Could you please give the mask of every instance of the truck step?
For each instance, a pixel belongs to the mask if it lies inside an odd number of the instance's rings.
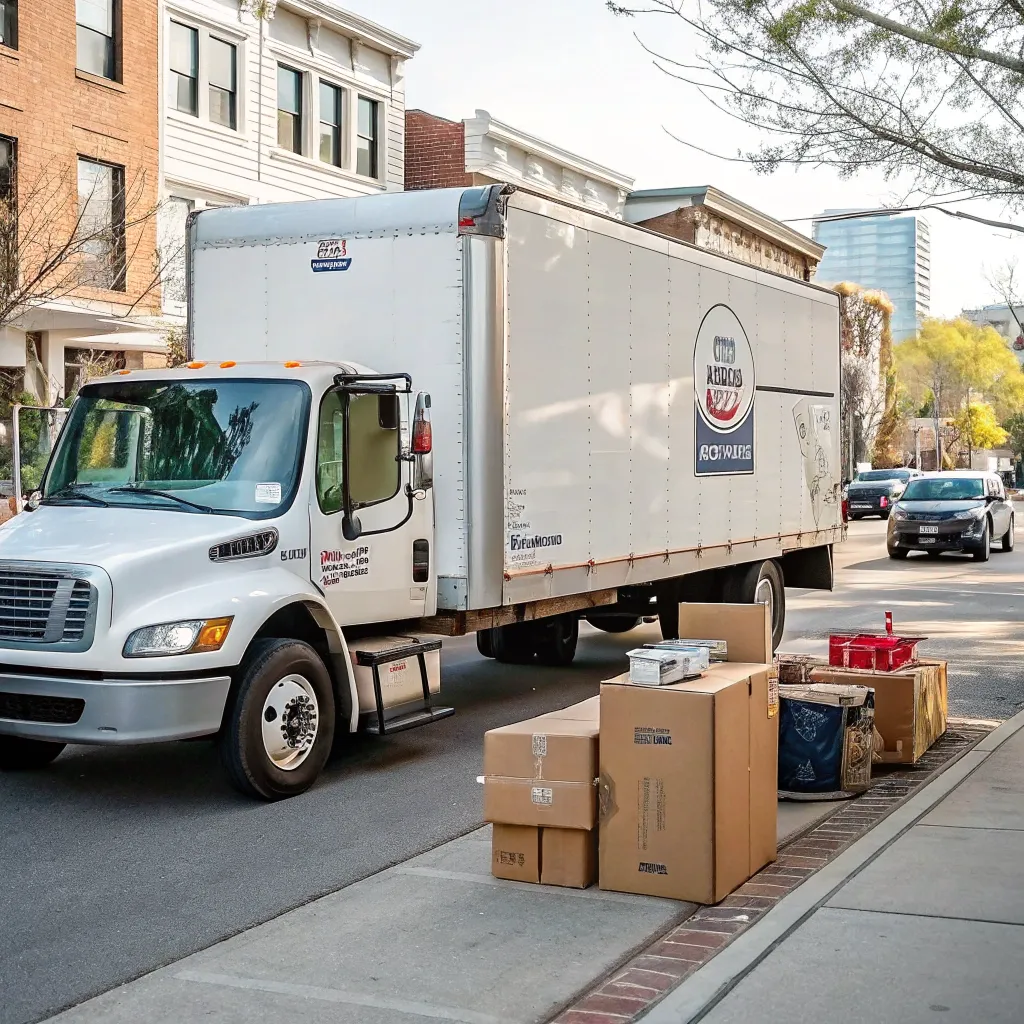
[[[438,720],[452,716],[455,710],[451,707],[433,707],[414,711],[386,720],[382,729],[379,720],[374,717],[370,718],[365,728],[366,733],[376,735],[389,735],[393,733],[407,730],[430,724]]]

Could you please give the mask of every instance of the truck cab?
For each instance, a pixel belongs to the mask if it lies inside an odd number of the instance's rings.
[[[351,732],[366,724],[378,733],[428,723],[452,712],[436,706],[427,660],[440,647],[414,636],[350,651],[351,639],[373,633],[375,623],[421,620],[436,608],[429,396],[412,392],[411,380],[334,362],[195,362],[177,370],[121,372],[83,387],[61,432],[42,485],[27,509],[0,532],[0,766],[14,768],[48,763],[68,742],[122,744],[216,735],[229,776],[241,790],[269,799],[299,793],[313,782],[329,754],[335,731]],[[409,677],[413,688],[380,685],[380,664]],[[372,684],[356,686],[361,656]]]

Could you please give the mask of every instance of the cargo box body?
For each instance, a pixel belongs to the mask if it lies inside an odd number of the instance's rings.
[[[597,592],[834,543],[841,538],[839,430],[839,299],[830,291],[769,273],[597,214],[521,191],[499,197],[497,215],[483,234],[459,220],[467,189],[453,189],[214,211],[192,220],[189,233],[190,349],[194,359],[322,360],[412,374],[414,387],[432,394],[437,608],[464,611]]]

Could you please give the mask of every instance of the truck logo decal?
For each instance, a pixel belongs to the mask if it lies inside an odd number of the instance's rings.
[[[324,588],[334,586],[347,579],[368,575],[370,570],[370,548],[366,544],[347,551],[331,550],[321,550],[320,557],[322,584]]]
[[[707,312],[696,336],[694,355],[695,423],[695,474],[699,476],[754,473],[754,402],[755,390],[753,353],[743,328],[735,314],[728,306],[717,304]]]
[[[544,547],[558,546],[562,545],[562,535],[540,535],[528,536],[513,534],[510,538],[510,551],[526,551]]]
[[[325,239],[318,242],[316,258],[311,260],[311,268],[314,273],[341,271],[348,271],[352,261],[347,254],[347,239]]]
[[[295,549],[281,550],[281,560],[284,561],[305,559],[307,554],[307,548],[297,548]]]

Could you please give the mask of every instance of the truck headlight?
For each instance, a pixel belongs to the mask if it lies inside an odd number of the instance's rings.
[[[227,638],[233,617],[203,620],[190,620],[152,625],[136,630],[128,637],[123,650],[123,657],[148,657],[167,656],[188,653],[206,653],[220,650]]]

